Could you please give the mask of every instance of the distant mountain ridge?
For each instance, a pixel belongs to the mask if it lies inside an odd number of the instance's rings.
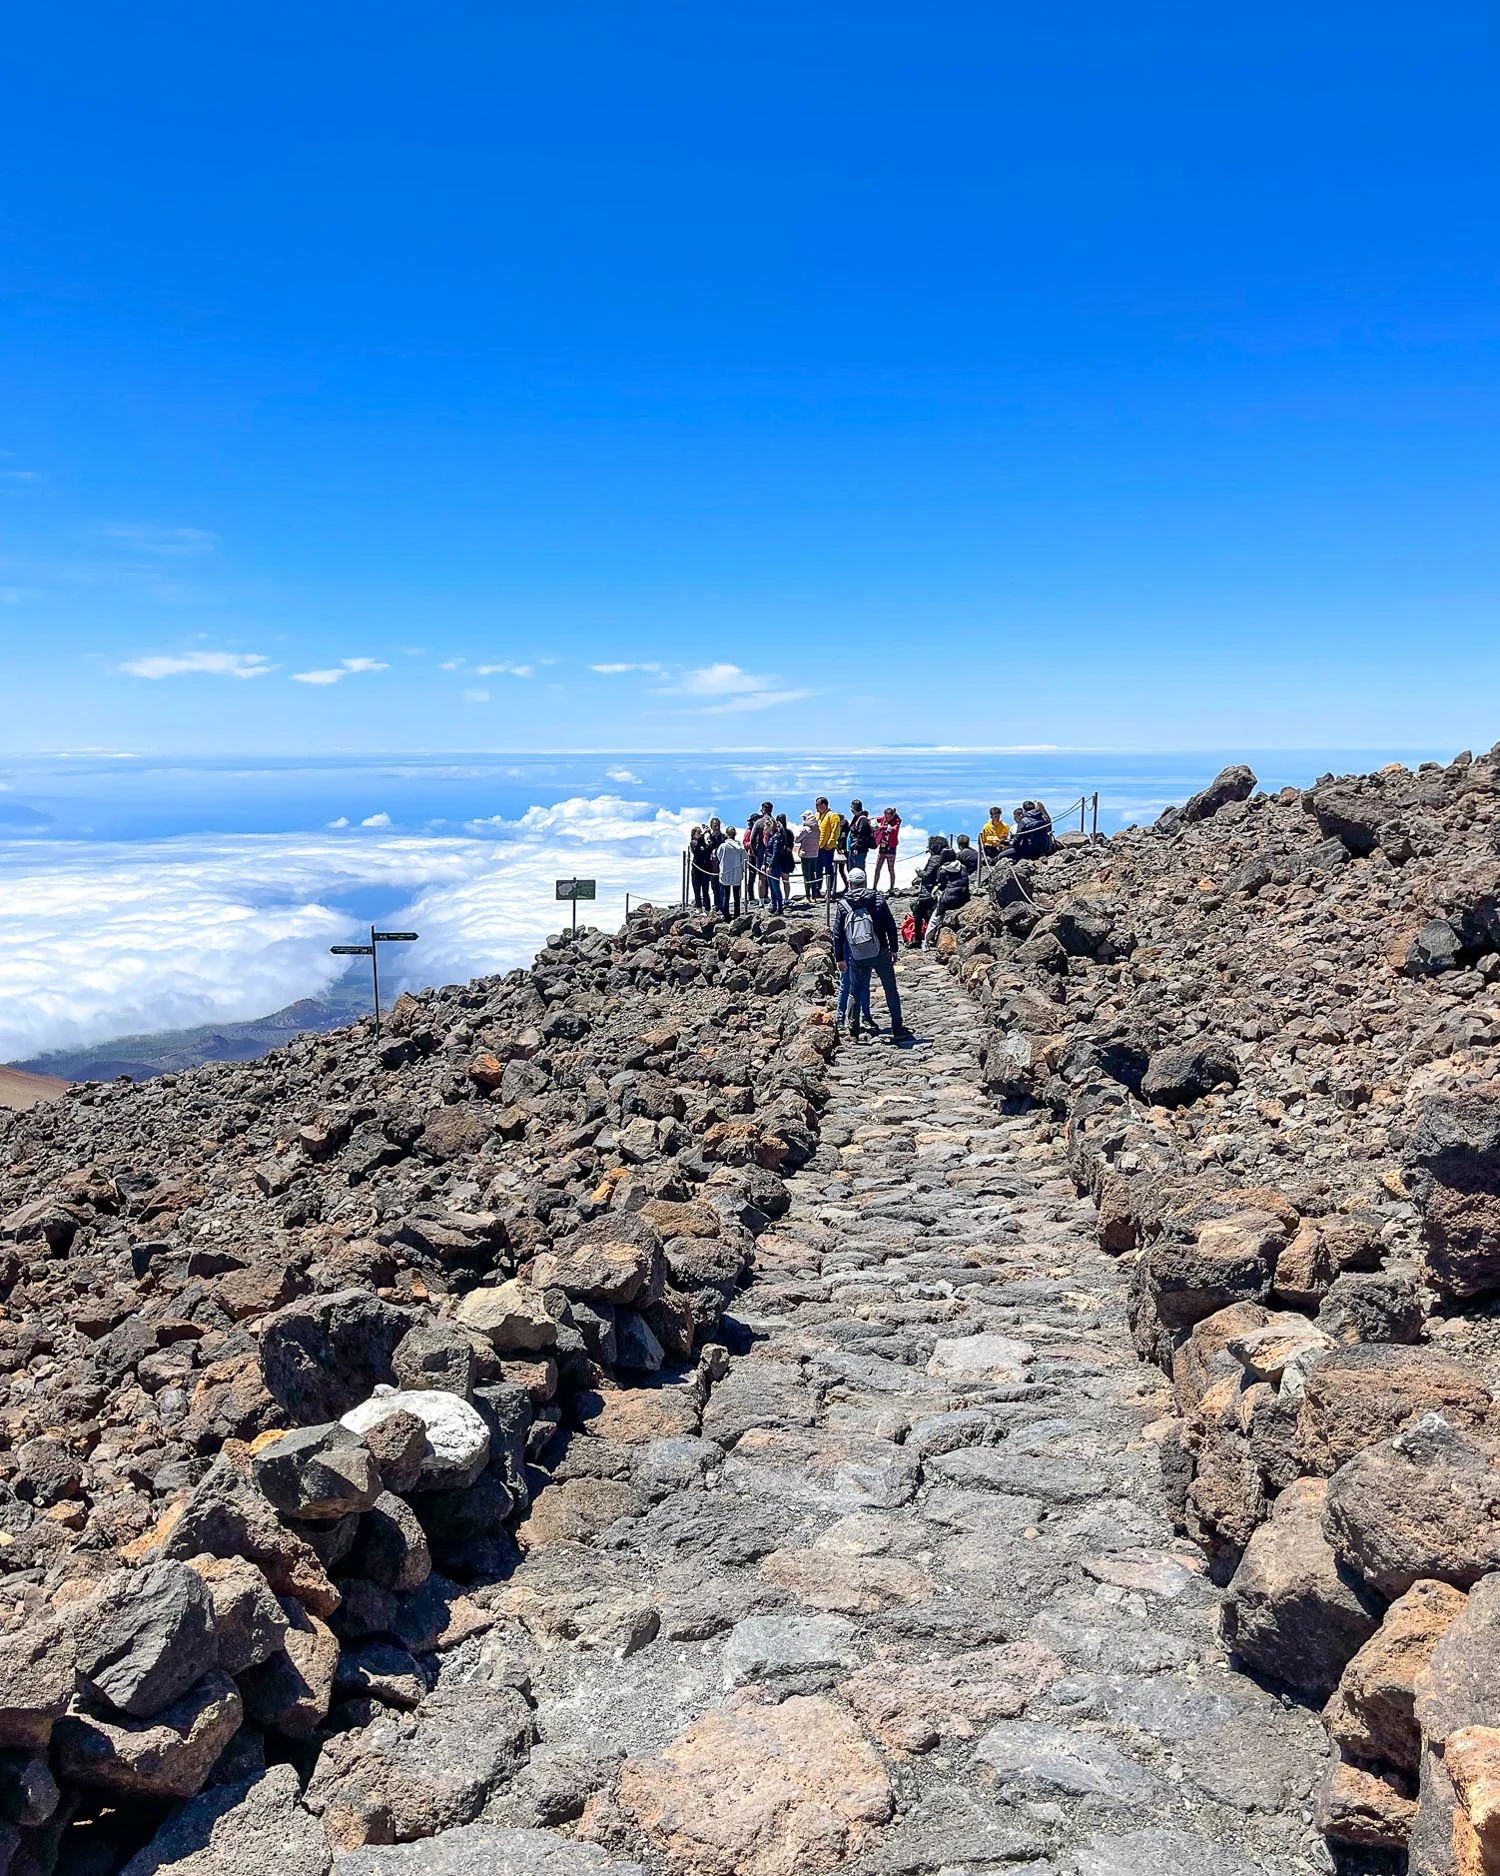
[[[182,1071],[206,1061],[252,1061],[301,1032],[328,1032],[370,1012],[369,986],[340,983],[318,996],[303,999],[265,1016],[245,1021],[116,1038],[87,1048],[53,1051],[9,1066],[30,1074],[72,1082],[113,1080],[125,1075],[138,1082],[166,1072]]]

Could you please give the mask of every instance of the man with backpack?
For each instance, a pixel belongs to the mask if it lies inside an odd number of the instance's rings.
[[[837,1021],[842,1027],[847,1009],[851,1039],[861,1039],[861,1016],[873,1032],[875,1027],[870,1012],[870,981],[872,972],[880,978],[890,1014],[892,1042],[909,1041],[911,1032],[904,1025],[899,992],[895,982],[894,960],[898,939],[895,923],[884,896],[869,889],[863,869],[850,867],[846,893],[837,904],[832,923],[833,952],[842,972]]]

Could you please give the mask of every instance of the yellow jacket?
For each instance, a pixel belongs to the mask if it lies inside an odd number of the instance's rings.
[[[818,823],[820,851],[832,851],[836,845],[840,818],[837,812],[831,810],[819,818]]]
[[[1010,836],[1010,829],[1003,819],[998,820],[990,819],[986,821],[979,835],[979,845],[983,848],[998,848],[1004,846]]]

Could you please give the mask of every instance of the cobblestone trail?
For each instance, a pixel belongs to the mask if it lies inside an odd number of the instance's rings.
[[[1326,1744],[1316,1712],[1289,1705],[1228,1669],[1216,1628],[1218,1596],[1163,1504],[1150,1425],[1168,1406],[1162,1377],[1136,1360],[1123,1324],[1124,1270],[1094,1247],[1090,1208],[1075,1195],[1049,1124],[1034,1115],[1006,1118],[977,1089],[970,1004],[936,963],[914,958],[901,971],[916,1046],[844,1046],[817,1159],[794,1180],[791,1212],[758,1241],[756,1280],[738,1301],[730,1367],[608,1397],[523,1526],[526,1561],[490,1598],[497,1625],[445,1657],[447,1685],[528,1688],[540,1736],[528,1763],[480,1822],[415,1845],[357,1849],[335,1863],[338,1873],[682,1870],[717,1876],[781,1876],[840,1867],[881,1876],[1002,1869],[1032,1876],[1280,1876],[1332,1867],[1309,1817]]]

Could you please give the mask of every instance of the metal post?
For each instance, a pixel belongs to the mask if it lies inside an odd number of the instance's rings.
[[[381,1016],[378,971],[378,946],[375,941],[375,927],[370,927],[371,941],[370,945],[374,1004],[375,1038],[379,1039],[381,1031]]]
[[[1098,814],[1099,796],[1096,790],[1092,797],[1092,838],[1097,841],[1098,833]]]
[[[572,906],[572,933],[576,939],[577,921],[577,899],[575,895],[571,902]],[[627,919],[628,917],[628,893],[627,895]]]

